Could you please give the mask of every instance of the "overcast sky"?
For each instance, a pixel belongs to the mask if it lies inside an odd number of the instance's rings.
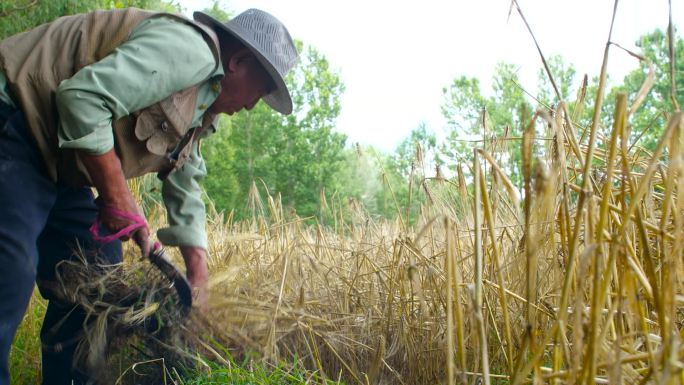
[[[443,88],[462,75],[479,78],[484,88],[488,91],[495,64],[500,61],[517,64],[523,86],[532,93],[536,92],[536,74],[542,63],[532,40],[517,11],[509,14],[510,0],[429,0],[413,1],[383,0],[224,0],[223,8],[236,14],[252,7],[264,10],[279,18],[288,28],[293,37],[313,46],[327,57],[333,70],[338,72],[346,86],[346,91],[341,100],[342,111],[338,121],[338,130],[348,135],[350,143],[370,144],[389,152],[420,123],[425,122],[430,130],[439,134],[444,131],[445,123],[440,113]],[[519,4],[537,39],[545,56],[559,54],[576,67],[579,81],[584,73],[594,76],[599,74],[614,4],[614,0],[519,0]],[[638,37],[657,28],[666,29],[668,21],[668,0],[620,0],[612,41],[638,52],[634,44]],[[628,72],[638,67],[636,59],[613,47],[609,60],[609,73],[613,79],[620,79]],[[672,0],[673,22],[680,29],[684,23],[684,0]],[[187,13],[209,7],[214,2],[202,0],[182,0],[181,4]]]

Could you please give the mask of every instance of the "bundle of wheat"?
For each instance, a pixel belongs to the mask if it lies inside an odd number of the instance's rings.
[[[169,367],[180,367],[191,364],[195,359],[187,351],[198,351],[193,342],[193,333],[188,325],[199,321],[192,321],[173,280],[148,260],[137,260],[115,265],[101,265],[89,262],[86,257],[62,262],[57,266],[57,286],[52,288],[52,294],[60,297],[62,301],[83,309],[86,315],[83,331],[79,339],[76,359],[80,366],[93,373],[104,383],[110,380],[108,367],[114,358],[123,364],[163,359]],[[152,365],[138,368],[138,372],[144,372],[148,378],[163,377],[163,366]]]

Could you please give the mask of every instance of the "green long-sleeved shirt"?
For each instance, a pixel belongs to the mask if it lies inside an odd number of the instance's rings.
[[[130,38],[104,59],[82,69],[69,79],[63,81],[57,89],[56,100],[60,118],[58,136],[60,148],[76,149],[95,154],[102,154],[112,149],[114,144],[112,121],[153,104],[180,90],[196,85],[206,79],[211,79],[200,86],[198,99],[192,125],[199,126],[205,111],[214,101],[220,91],[220,79],[223,75],[222,65],[212,73],[215,63],[213,54],[201,35],[195,28],[171,18],[160,17],[145,20],[132,32]],[[177,245],[207,247],[207,238],[205,228],[205,208],[201,197],[200,182],[206,174],[206,167],[196,145],[192,155],[182,168],[171,174],[163,183],[162,194],[168,216],[169,226],[159,230],[157,235],[161,242],[168,245]],[[4,75],[0,71],[0,100],[11,103]]]

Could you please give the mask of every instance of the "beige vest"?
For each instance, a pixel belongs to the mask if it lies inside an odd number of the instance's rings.
[[[55,101],[55,92],[61,81],[71,77],[82,68],[105,57],[126,40],[134,28],[144,19],[161,15],[172,16],[195,27],[201,32],[214,54],[218,68],[220,54],[218,40],[214,31],[207,27],[174,14],[165,14],[130,8],[121,10],[99,11],[60,18],[52,22],[0,41],[0,68],[5,74],[14,101],[24,112],[29,129],[44,159],[51,178],[75,185],[91,184],[90,179],[75,150],[58,150],[57,129],[59,122]],[[172,95],[160,95],[164,100],[114,122],[115,149],[121,161],[125,177],[130,178],[150,172],[159,172],[164,175],[181,165],[189,155],[192,142],[201,129],[191,130],[190,126],[195,111],[199,84]],[[203,128],[209,125],[214,118],[204,114]]]

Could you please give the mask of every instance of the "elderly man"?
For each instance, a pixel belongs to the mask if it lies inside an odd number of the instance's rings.
[[[121,261],[120,241],[104,244],[94,240],[89,228],[96,220],[123,240],[132,238],[145,256],[151,248],[147,226],[134,226],[135,232],[126,232],[142,214],[124,181],[146,173],[157,172],[163,181],[162,194],[168,213],[169,227],[158,230],[157,238],[166,245],[179,246],[186,265],[187,277],[200,304],[206,301],[207,279],[205,217],[199,183],[206,173],[197,142],[213,131],[216,114],[249,110],[261,99],[284,115],[292,112],[292,102],[283,78],[297,60],[297,53],[289,33],[282,23],[266,12],[250,9],[224,24],[198,11],[192,21],[177,15],[132,9],[123,9],[68,16],[0,41],[0,266],[0,385],[9,384],[8,356],[12,341],[37,280],[43,296],[50,300],[41,333],[43,345],[43,383],[55,384],[86,383],[88,377],[72,366],[74,336],[82,326],[83,313],[50,297],[40,284],[55,279],[55,263],[74,256],[74,249],[112,263]],[[96,188],[99,196],[95,202],[90,185]]]

